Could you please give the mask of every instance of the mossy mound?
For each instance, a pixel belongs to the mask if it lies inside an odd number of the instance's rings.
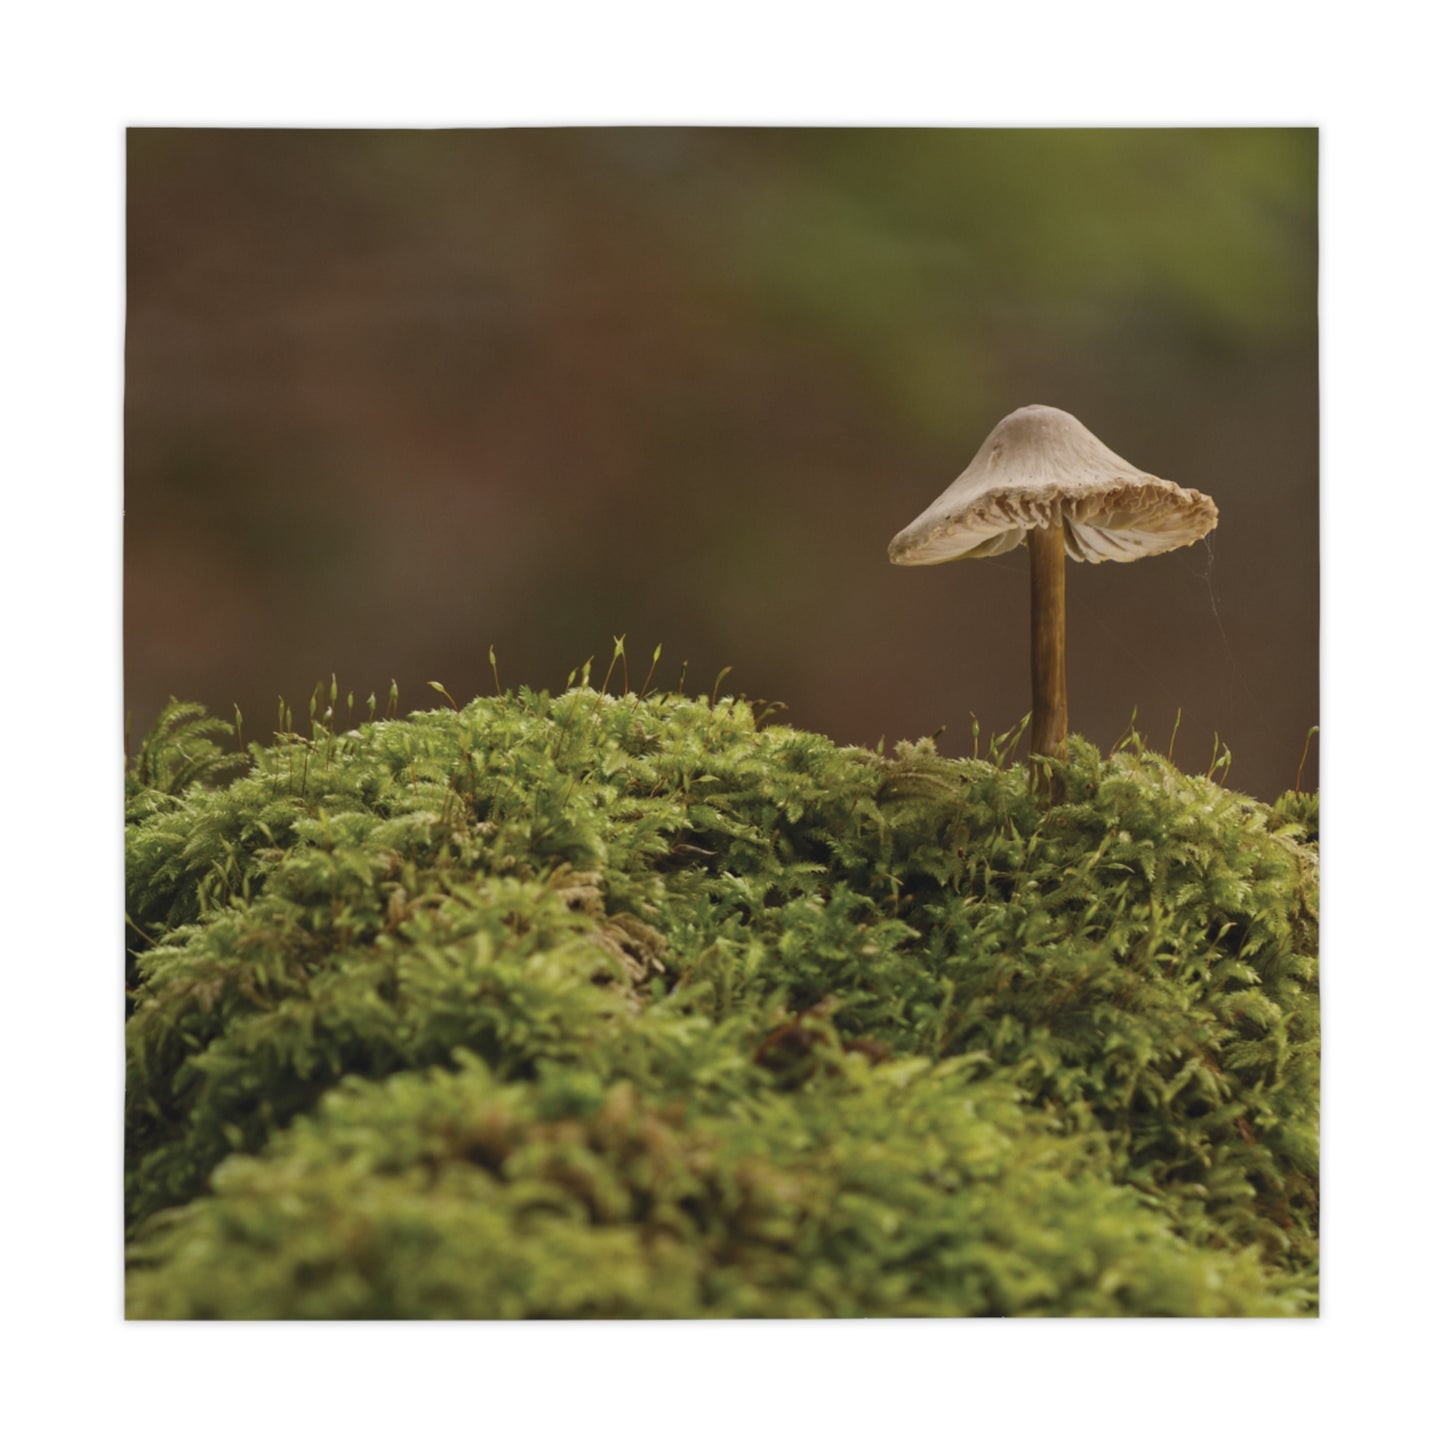
[[[527,690],[332,734],[319,724],[229,763],[199,709],[174,706],[147,740],[128,779],[127,889],[130,926],[126,1187],[131,1317],[259,1318],[976,1315],[1300,1315],[1316,1310],[1318,1054],[1316,802],[1291,796],[1272,808],[1177,770],[1136,743],[1110,756],[1073,737],[1046,806],[1002,743],[983,759],[943,760],[925,743],[882,755],[758,721],[748,703],[576,690],[555,698]]]

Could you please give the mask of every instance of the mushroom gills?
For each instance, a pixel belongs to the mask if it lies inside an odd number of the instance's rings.
[[[1197,528],[1183,525],[1177,529],[1161,526],[1156,519],[1147,528],[1130,526],[1130,518],[1109,516],[1094,524],[1069,517],[1065,518],[1066,547],[1071,560],[1095,563],[1114,561],[1126,562],[1188,545],[1197,538]]]

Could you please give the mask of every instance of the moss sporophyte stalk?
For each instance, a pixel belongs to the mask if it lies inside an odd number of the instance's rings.
[[[1005,746],[950,760],[925,743],[869,752],[761,720],[746,701],[571,688],[561,695],[501,688],[491,697],[339,726],[335,685],[319,693],[304,735],[287,718],[266,745],[193,706],[172,704],[140,747],[127,776],[128,1011],[125,1186],[129,1316],[205,1318],[438,1318],[945,1315],[1309,1315],[1316,1310],[1318,1183],[1317,799],[1292,792],[1271,807],[1176,768],[1133,738],[1111,755],[1070,736],[1047,804]]]

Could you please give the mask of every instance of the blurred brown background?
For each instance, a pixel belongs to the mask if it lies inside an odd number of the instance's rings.
[[[303,718],[311,686],[332,674],[360,700],[398,680],[403,710],[441,704],[426,682],[440,679],[459,701],[492,687],[487,646],[495,643],[503,684],[555,689],[591,654],[595,684],[624,632],[634,687],[662,644],[657,682],[703,692],[731,664],[723,689],[787,703],[780,720],[867,746],[946,729],[942,751],[971,751],[970,712],[988,733],[1010,727],[1029,708],[1027,554],[908,570],[887,564],[886,543],[960,472],[997,419],[1030,401],[1064,407],[1133,464],[1214,496],[1222,521],[1208,543],[1128,566],[1069,566],[1070,727],[1108,747],[1131,720],[1163,751],[1182,707],[1175,761],[1202,772],[1217,732],[1234,754],[1228,784],[1270,799],[1293,784],[1307,730],[1318,720],[1317,132],[1310,130],[633,129],[442,131],[131,130],[128,140],[125,504],[125,686],[133,739],[172,693],[266,735],[282,693]]]

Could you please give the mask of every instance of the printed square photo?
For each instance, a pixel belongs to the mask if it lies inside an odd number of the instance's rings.
[[[1317,1316],[1319,1308],[1319,574],[1318,131],[1304,128],[571,127],[470,129],[131,129],[126,136],[124,491],[125,887],[125,1308],[129,1320],[502,1320]]]

